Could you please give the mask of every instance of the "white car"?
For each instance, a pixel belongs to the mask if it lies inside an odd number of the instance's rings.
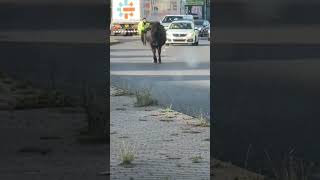
[[[186,20],[184,21],[175,21],[170,24],[166,32],[167,42],[166,40],[166,45],[173,44],[187,44],[196,45],[196,47],[199,43],[199,37],[198,39],[199,34],[199,31],[195,29],[195,27],[193,21]]]
[[[160,22],[164,27],[167,30],[170,24],[174,21],[187,20],[192,20],[193,22],[193,16],[191,15],[166,15]]]

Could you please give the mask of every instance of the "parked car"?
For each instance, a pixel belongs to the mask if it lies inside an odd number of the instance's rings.
[[[189,44],[197,46],[199,43],[198,30],[195,29],[194,23],[193,21],[185,20],[183,21],[173,21],[169,26],[166,33],[167,33],[167,39],[166,43],[167,45],[172,44]]]
[[[211,39],[210,27],[208,30],[208,41],[212,40]]]
[[[191,15],[167,15],[159,22],[166,28],[164,29],[168,29],[169,25],[174,21],[185,20],[189,20],[193,21],[193,16]]]
[[[194,20],[200,19],[200,16],[199,15],[194,13],[190,13],[190,15],[192,15]]]
[[[197,19],[199,20],[194,20],[195,26],[195,28],[199,31],[199,35],[200,37],[207,36],[208,34],[208,30],[210,29],[210,25],[209,21],[201,19]]]

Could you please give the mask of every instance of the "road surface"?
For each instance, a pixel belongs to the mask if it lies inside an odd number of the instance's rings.
[[[172,104],[172,108],[187,114],[196,116],[201,114],[201,113],[209,118],[210,100],[210,69],[209,65],[210,53],[210,43],[206,39],[200,40],[199,46],[187,46],[183,45],[175,46],[164,46],[162,56],[162,64],[154,64],[151,50],[149,46],[143,46],[139,38],[134,41],[128,36],[126,41],[122,36],[120,39],[122,43],[112,46],[110,50],[110,67],[111,83],[119,86],[123,88],[138,89],[149,89],[153,97],[158,100],[159,104],[162,105],[167,106]]]

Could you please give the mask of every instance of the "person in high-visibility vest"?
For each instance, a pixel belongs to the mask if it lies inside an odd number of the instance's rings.
[[[146,46],[146,40],[145,35],[150,25],[146,20],[146,18],[143,18],[142,21],[139,22],[138,27],[138,32],[141,36],[141,40],[144,46],[145,44]]]

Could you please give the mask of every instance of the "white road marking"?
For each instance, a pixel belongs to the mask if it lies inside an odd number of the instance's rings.
[[[188,76],[186,75],[193,76],[209,76],[210,74],[210,70],[185,70],[181,71],[171,70],[157,70],[159,71],[154,70],[148,71],[144,70],[144,71],[137,70],[135,71],[110,71],[110,74],[113,75],[117,75],[136,76],[143,76],[141,75],[150,76],[162,76],[160,75],[169,76]]]

